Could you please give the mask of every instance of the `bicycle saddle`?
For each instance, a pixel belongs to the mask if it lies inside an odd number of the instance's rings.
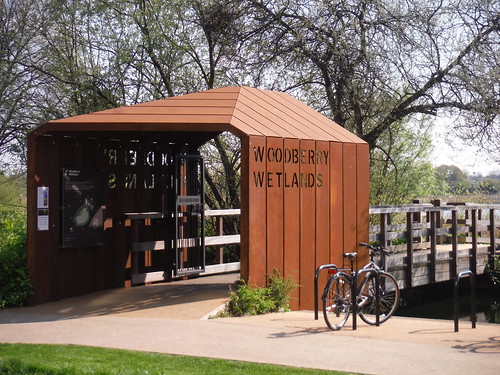
[[[344,257],[349,259],[353,259],[357,256],[357,252],[352,252],[348,253],[344,253],[343,255]]]

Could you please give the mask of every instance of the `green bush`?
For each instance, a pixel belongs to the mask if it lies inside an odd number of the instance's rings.
[[[230,291],[229,301],[223,310],[214,317],[242,316],[247,315],[256,315],[273,312],[284,311],[289,310],[289,306],[290,294],[293,289],[298,286],[293,280],[290,275],[285,278],[281,277],[278,270],[275,269],[272,275],[269,275],[267,287],[257,287],[249,285],[241,279],[235,292]]]
[[[500,255],[493,255],[492,258],[491,262],[487,262],[487,271],[494,285],[500,285]]]
[[[24,305],[31,290],[27,267],[26,230],[26,215],[18,210],[6,209],[0,209],[0,308],[11,306],[20,306]]]

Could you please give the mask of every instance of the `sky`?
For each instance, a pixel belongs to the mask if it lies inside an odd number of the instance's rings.
[[[445,165],[454,165],[471,175],[478,173],[484,176],[494,172],[500,172],[500,164],[492,162],[492,161],[485,158],[484,153],[479,150],[475,147],[467,146],[460,142],[460,139],[456,138],[453,146],[449,145],[445,140],[446,136],[446,132],[441,129],[435,129],[434,132],[435,136],[433,137],[434,149],[432,156],[431,161],[434,166]]]

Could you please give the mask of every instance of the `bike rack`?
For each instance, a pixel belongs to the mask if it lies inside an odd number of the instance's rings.
[[[355,330],[357,329],[357,302],[356,298],[357,294],[357,282],[360,275],[366,273],[375,273],[375,281],[376,295],[375,293],[376,299],[375,301],[376,305],[376,327],[380,326],[380,280],[379,271],[375,269],[364,269],[357,272],[355,277],[351,286],[351,293],[354,298],[352,306],[352,312],[353,318],[352,325],[352,329]]]
[[[322,265],[318,267],[315,273],[314,288],[314,302],[315,316],[315,320],[318,320],[318,281],[319,275],[322,270],[327,268],[330,269],[334,269],[338,271],[338,269],[337,265],[333,264],[328,264],[326,265]]]
[[[469,270],[461,272],[456,276],[454,286],[454,331],[457,332],[459,331],[459,283],[461,278],[466,277],[470,277],[471,299],[471,308],[470,317],[472,324],[472,328],[475,329],[476,327],[476,307],[475,284],[475,278],[473,272]]]

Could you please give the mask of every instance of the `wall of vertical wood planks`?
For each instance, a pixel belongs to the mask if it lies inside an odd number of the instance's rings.
[[[300,264],[300,220],[298,220],[300,212],[300,198],[299,189],[293,189],[287,188],[283,190],[284,198],[284,261],[283,276],[291,276],[295,283],[300,284],[299,272]],[[291,295],[290,307],[297,311],[299,308],[300,288],[296,288]],[[299,164],[285,163],[284,168],[284,173],[291,176],[300,173]],[[284,139],[284,149],[299,149],[299,139]]]
[[[276,269],[284,276],[290,275],[301,285],[293,294],[292,309],[312,309],[314,305],[313,295],[314,270],[321,264],[333,263],[343,265],[342,252],[360,251],[359,263],[366,262],[368,254],[357,246],[358,241],[368,241],[369,215],[369,164],[368,145],[362,144],[277,138],[273,137],[249,137],[248,141],[241,142],[246,156],[242,171],[242,191],[249,197],[242,209],[242,277],[248,276],[250,284],[266,285],[266,277]],[[291,152],[299,155],[296,163],[289,161],[284,155]],[[326,281],[326,273],[319,282]]]

